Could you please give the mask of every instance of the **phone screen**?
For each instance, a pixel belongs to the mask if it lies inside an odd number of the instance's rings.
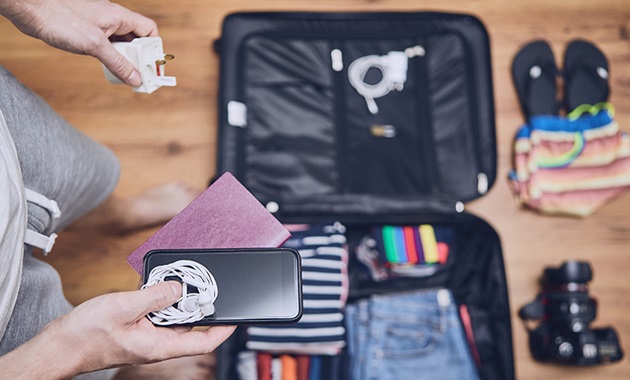
[[[144,276],[145,280],[154,267],[175,262],[179,260],[194,260],[205,266],[215,278],[218,289],[218,296],[215,302],[215,314],[193,324],[202,325],[221,323],[267,323],[296,321],[301,317],[302,311],[300,257],[294,249],[281,249],[169,250],[155,250],[148,253],[144,260]]]

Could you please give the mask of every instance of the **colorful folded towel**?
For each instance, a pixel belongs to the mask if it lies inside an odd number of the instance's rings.
[[[530,123],[520,128],[516,135],[514,150],[514,169],[509,175],[512,190],[518,203],[543,213],[588,216],[611,199],[619,195],[630,186],[630,138],[619,127],[613,117],[611,106],[605,103],[593,106],[582,107],[566,117],[552,116],[535,116],[531,118]]]

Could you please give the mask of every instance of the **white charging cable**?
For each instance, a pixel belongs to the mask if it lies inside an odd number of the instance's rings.
[[[159,311],[153,312],[148,314],[148,318],[156,325],[167,325],[192,323],[200,320],[207,316],[213,315],[215,311],[214,302],[218,296],[218,288],[214,277],[206,267],[197,262],[189,260],[180,260],[173,263],[155,267],[151,271],[146,282],[142,287],[142,289],[152,286],[158,283],[166,281],[168,277],[178,277],[183,283],[182,297],[177,301],[177,307],[171,306]],[[198,293],[188,292],[188,285],[198,288]]]
[[[408,59],[418,56],[425,56],[425,50],[422,46],[417,45],[401,51],[391,51],[386,55],[381,56],[375,55],[371,55],[358,58],[351,63],[348,69],[348,76],[350,83],[360,95],[364,97],[366,101],[368,109],[372,114],[378,114],[378,107],[375,100],[388,94],[392,91],[402,91],[407,78],[408,63]],[[370,84],[365,82],[365,77],[371,68],[381,71],[382,79],[378,83]]]

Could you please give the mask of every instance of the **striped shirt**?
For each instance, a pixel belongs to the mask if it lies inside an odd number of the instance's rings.
[[[302,263],[304,314],[300,321],[293,325],[255,326],[247,328],[248,338],[247,349],[279,353],[283,352],[290,353],[332,355],[337,354],[345,345],[345,331],[343,315],[348,289],[348,276],[347,271],[348,255],[344,226],[339,223],[309,226],[305,229],[292,231],[292,236],[283,246],[295,249],[301,254]]]

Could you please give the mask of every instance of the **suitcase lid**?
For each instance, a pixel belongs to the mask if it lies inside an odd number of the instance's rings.
[[[216,45],[220,55],[218,174],[230,170],[271,212],[344,215],[351,213],[385,214],[428,207],[453,210],[455,204],[475,199],[488,191],[496,179],[496,140],[489,40],[485,26],[470,14],[421,13],[236,13],[226,17],[221,38]]]

